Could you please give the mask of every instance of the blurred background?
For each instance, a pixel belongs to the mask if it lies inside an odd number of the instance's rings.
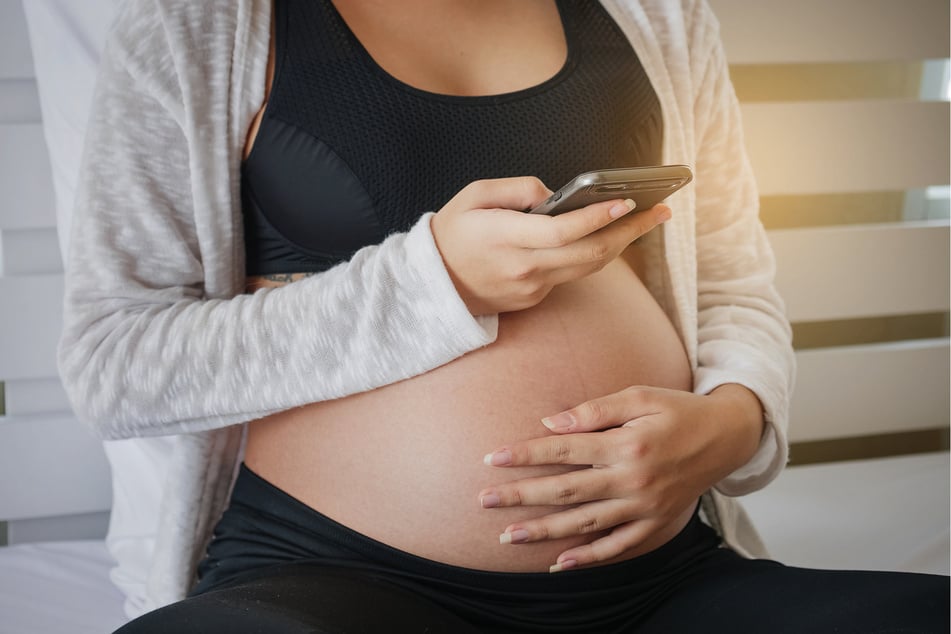
[[[761,190],[761,216],[777,252],[780,288],[787,300],[801,371],[793,413],[793,464],[948,448],[948,321],[949,116],[949,4],[941,0],[783,1],[711,0],[720,18],[734,84],[743,108],[748,147]]]

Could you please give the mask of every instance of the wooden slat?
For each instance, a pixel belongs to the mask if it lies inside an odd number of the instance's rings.
[[[50,165],[41,124],[8,124],[0,126],[0,230],[46,227],[56,226],[55,206]]]
[[[59,515],[51,517],[35,518],[11,521],[7,523],[9,545],[54,541],[58,542],[76,540],[104,539],[107,535],[110,518],[110,513],[105,511],[73,515]]]
[[[787,305],[787,314],[791,321],[813,321],[945,311],[949,310],[949,230],[947,221],[773,230],[769,234],[777,260],[777,286]]]
[[[0,230],[0,257],[2,257],[2,275],[10,276],[62,272],[63,267],[58,238],[56,230],[51,227],[42,229]]]
[[[110,471],[101,442],[71,416],[0,417],[0,517],[6,520],[72,514],[97,512],[109,509],[111,505]]]
[[[951,168],[950,151],[949,102],[924,102],[900,100],[810,103],[767,103],[747,104],[742,107],[747,146],[761,192],[768,195],[900,190],[909,188],[948,184]]]
[[[62,325],[63,275],[34,275],[30,276],[0,278],[0,352],[0,380],[17,379],[43,379],[57,376],[56,357],[56,347]]]
[[[819,349],[797,352],[798,374],[791,406],[790,441],[795,442],[945,427],[949,426],[949,342],[947,338],[919,341]]]
[[[871,61],[940,58],[948,56],[949,28],[949,6],[947,0],[796,0],[711,0],[711,4],[721,23],[721,33],[731,63],[791,63]]]
[[[21,0],[1,0],[0,5],[0,79],[21,78],[29,78],[33,76],[33,67],[26,22],[22,7]]]
[[[55,413],[68,413],[71,408],[64,388],[58,378],[30,379],[8,380],[4,381],[4,397],[7,416],[18,416]]]

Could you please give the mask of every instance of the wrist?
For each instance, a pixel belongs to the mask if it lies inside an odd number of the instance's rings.
[[[446,214],[433,213],[430,219],[430,230],[436,250],[440,257],[444,268],[457,294],[472,316],[477,316],[491,313],[487,308],[468,287],[456,272],[455,268],[447,256],[445,249],[443,227],[442,221]]]
[[[731,453],[736,459],[732,471],[744,465],[755,455],[766,427],[764,409],[758,397],[750,390],[744,386],[730,383],[718,386],[706,396],[715,401],[718,409],[717,420],[730,435],[732,449]]]

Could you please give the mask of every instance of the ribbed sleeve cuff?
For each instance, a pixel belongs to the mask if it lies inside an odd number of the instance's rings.
[[[787,396],[769,386],[785,385],[785,381],[767,381],[754,374],[735,370],[700,367],[695,374],[695,393],[708,394],[721,385],[730,384],[739,384],[752,391],[759,399],[764,409],[765,425],[758,449],[752,458],[744,465],[716,484],[714,488],[726,496],[741,496],[761,489],[778,476],[785,466],[788,459],[788,441],[786,432],[788,416],[787,407]]]
[[[433,310],[448,332],[453,333],[456,345],[460,347],[460,354],[488,345],[496,340],[498,333],[498,314],[473,316],[459,295],[450,277],[436,245],[431,229],[432,212],[425,213],[408,233],[405,242],[408,264],[418,272],[422,288],[427,294]]]

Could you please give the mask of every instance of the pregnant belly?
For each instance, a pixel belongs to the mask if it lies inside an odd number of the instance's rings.
[[[425,374],[368,392],[290,410],[250,423],[244,462],[262,477],[304,503],[356,531],[395,547],[430,559],[471,568],[502,571],[546,571],[564,549],[595,538],[591,535],[534,544],[500,546],[498,536],[509,523],[548,514],[554,507],[481,509],[477,495],[481,489],[504,481],[562,472],[570,467],[559,466],[501,469],[484,466],[482,456],[503,444],[550,434],[539,419],[589,400],[637,384],[690,390],[691,374],[683,348],[670,322],[630,268],[620,258],[595,275],[557,288],[534,309],[501,315],[498,341]]]

